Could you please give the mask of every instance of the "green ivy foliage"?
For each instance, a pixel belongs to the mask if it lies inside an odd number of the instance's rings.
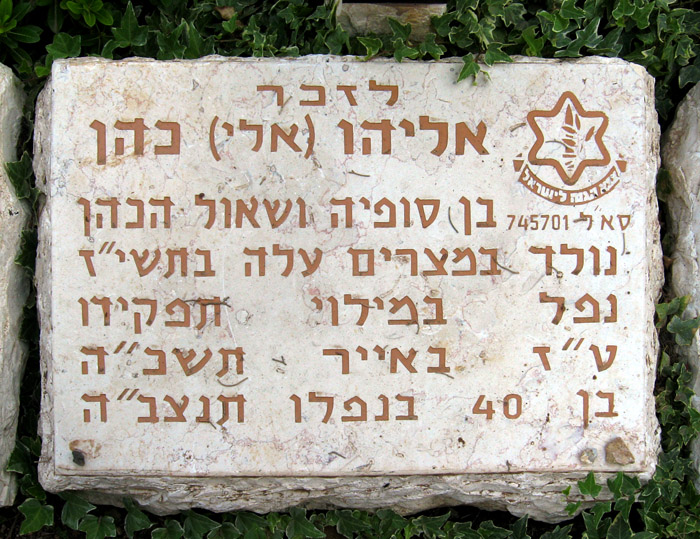
[[[433,30],[421,43],[411,39],[411,26],[390,19],[391,34],[351,37],[335,23],[335,6],[316,0],[154,0],[150,2],[115,0],[0,0],[0,61],[12,67],[23,81],[29,98],[20,145],[22,159],[6,166],[17,195],[36,211],[39,198],[31,167],[32,104],[56,59],[92,55],[116,59],[138,56],[167,60],[217,54],[228,56],[292,56],[312,54],[357,55],[363,57],[392,56],[398,61],[461,57],[464,63],[457,80],[478,83],[492,64],[511,61],[514,55],[569,58],[592,55],[619,57],[644,66],[656,79],[656,105],[663,125],[667,124],[684,93],[700,79],[700,0],[450,0],[444,15],[432,18]],[[690,345],[700,325],[700,319],[683,316],[690,298],[677,298],[657,306],[657,323],[665,349],[659,362],[655,394],[663,448],[653,480],[642,487],[637,479],[620,473],[605,485],[615,499],[594,505],[570,523],[550,526],[504,515],[455,509],[404,518],[392,511],[335,510],[310,513],[300,508],[265,515],[243,512],[216,515],[192,510],[167,518],[147,514],[130,499],[123,500],[124,509],[94,506],[75,493],[47,494],[36,479],[41,445],[37,432],[39,402],[38,327],[33,293],[26,306],[22,335],[30,348],[30,358],[23,382],[19,439],[6,469],[18,473],[20,493],[13,515],[0,515],[0,521],[21,519],[19,534],[51,529],[57,537],[150,537],[156,539],[249,539],[323,537],[514,539],[575,537],[629,539],[700,537],[700,496],[692,483],[696,476],[690,457],[690,445],[700,430],[700,414],[691,405],[690,372],[673,347]],[[603,491],[593,473],[561,493],[572,515]],[[21,251],[16,260],[32,277],[37,244],[35,224],[23,234]],[[664,170],[659,174],[658,195],[663,202],[670,189]]]
[[[700,2],[696,0],[558,0],[536,1],[490,0],[458,0],[449,2],[446,14],[433,18],[434,31],[420,44],[410,40],[410,26],[391,21],[392,35],[351,37],[334,23],[334,5],[315,0],[155,0],[151,2],[105,2],[98,0],[0,0],[0,61],[12,65],[31,84],[48,75],[52,60],[83,55],[98,55],[110,58],[141,56],[161,59],[196,58],[209,54],[232,56],[291,56],[313,54],[393,55],[397,59],[434,59],[457,56],[465,61],[459,80],[478,75],[484,65],[511,61],[512,55],[571,58],[589,55],[620,57],[643,66],[657,79],[657,107],[663,119],[668,118],[684,88],[700,80]]]

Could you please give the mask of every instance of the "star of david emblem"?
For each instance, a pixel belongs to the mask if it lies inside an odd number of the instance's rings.
[[[529,162],[533,165],[553,166],[566,186],[572,186],[577,182],[586,168],[592,166],[607,166],[612,160],[603,140],[608,124],[608,117],[602,111],[586,111],[573,92],[565,91],[551,110],[535,110],[528,114],[527,121],[537,139],[528,155]]]

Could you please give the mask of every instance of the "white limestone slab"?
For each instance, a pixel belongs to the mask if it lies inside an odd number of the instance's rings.
[[[672,235],[674,247],[671,256],[671,291],[674,296],[690,295],[690,299],[685,316],[694,317],[700,315],[700,278],[698,270],[698,245],[700,224],[698,202],[698,194],[700,186],[700,85],[695,85],[679,105],[673,124],[665,136],[663,146],[663,165],[669,172],[673,190],[667,201],[670,217],[667,230]],[[696,338],[689,347],[678,347],[679,353],[688,358],[690,364],[693,368],[693,387],[696,394],[700,394],[700,380],[697,375],[700,364],[700,352]],[[693,444],[693,457],[696,468],[700,470],[700,443],[696,440]],[[696,396],[693,403],[696,408],[700,409]]]
[[[461,61],[420,63],[312,57],[289,60],[207,58],[196,61],[108,61],[93,59],[58,61],[37,108],[35,170],[47,198],[40,225],[39,288],[44,376],[41,481],[48,490],[86,490],[103,500],[129,495],[156,512],[185,508],[276,510],[297,504],[308,506],[393,507],[406,513],[444,504],[474,503],[550,520],[565,518],[562,488],[589,472],[653,474],[659,442],[652,395],[656,352],[653,311],[661,280],[654,186],[658,146],[652,79],[639,67],[616,60],[590,59],[572,62],[524,60],[490,69],[491,79],[476,86],[454,83]]]
[[[28,291],[28,281],[24,272],[14,261],[19,252],[21,233],[27,222],[28,213],[23,205],[17,198],[4,168],[4,163],[16,160],[16,149],[21,120],[24,98],[19,81],[8,67],[0,64],[0,209],[0,295],[0,505],[12,505],[16,491],[15,475],[5,471],[8,459],[15,445],[19,404],[19,388],[26,358],[26,348],[19,338],[21,318]]]

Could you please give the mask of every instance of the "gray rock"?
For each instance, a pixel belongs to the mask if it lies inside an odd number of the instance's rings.
[[[21,267],[14,262],[19,250],[21,233],[27,222],[28,211],[18,199],[4,169],[4,163],[15,160],[17,139],[19,132],[24,97],[18,80],[7,66],[0,65],[0,296],[0,505],[12,505],[16,491],[15,476],[4,470],[15,443],[19,403],[19,387],[26,357],[26,349],[19,339],[21,317],[28,290],[28,281]]]
[[[700,84],[696,84],[689,92],[677,109],[676,116],[671,127],[664,136],[662,148],[662,164],[669,171],[672,187],[672,191],[667,200],[669,212],[668,232],[672,237],[674,248],[670,254],[671,262],[671,292],[673,296],[690,295],[690,300],[684,316],[693,317],[700,315],[700,112]],[[679,354],[687,359],[692,368],[693,376],[693,388],[696,394],[700,394],[700,348],[697,337],[689,346],[678,347]],[[696,469],[700,469],[700,440],[696,439],[693,443],[692,455]],[[699,410],[697,400],[693,399],[693,405]],[[696,486],[700,487],[700,480],[696,480]]]
[[[445,12],[446,4],[431,4],[409,3],[404,4],[360,3],[344,3],[340,0],[338,7],[337,15],[340,26],[351,35],[363,35],[371,33],[382,35],[392,33],[388,19],[393,18],[404,24],[411,24],[411,30],[410,39],[417,41],[422,41],[427,33],[434,30],[432,28],[431,17],[441,15]]]

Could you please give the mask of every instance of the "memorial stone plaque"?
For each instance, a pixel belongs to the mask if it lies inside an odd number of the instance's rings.
[[[422,63],[312,57],[289,60],[209,58],[196,61],[58,60],[38,106],[35,170],[47,198],[40,225],[39,289],[44,377],[42,482],[49,490],[82,489],[117,498],[127,493],[157,512],[189,507],[270,510],[291,506],[393,507],[404,512],[453,503],[474,503],[549,519],[564,518],[562,488],[590,472],[652,475],[659,445],[652,393],[657,347],[652,315],[661,280],[655,184],[658,140],[652,79],[641,68],[618,60],[591,59],[569,62],[521,59],[510,65],[489,67],[490,80],[455,85],[460,60]]]
[[[16,492],[16,483],[14,474],[5,471],[8,460],[15,445],[19,404],[20,383],[26,357],[26,348],[21,342],[19,336],[23,309],[27,295],[29,282],[23,269],[13,261],[19,253],[22,231],[27,222],[28,212],[18,199],[4,168],[4,163],[16,160],[16,146],[20,128],[24,98],[19,81],[10,68],[0,64],[0,208],[0,288],[0,413],[0,505],[12,505]]]

